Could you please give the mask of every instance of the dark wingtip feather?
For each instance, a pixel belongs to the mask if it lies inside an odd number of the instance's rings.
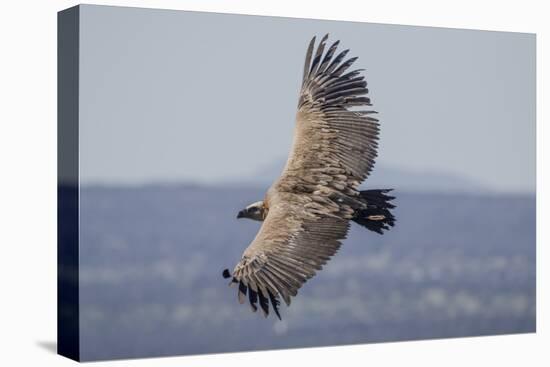
[[[239,281],[238,299],[239,303],[242,304],[245,302],[245,298],[247,293],[247,287],[243,284],[242,280],[240,283]]]
[[[276,315],[279,319],[279,320],[283,320],[282,319],[278,308],[280,304],[279,300],[275,297],[273,295],[269,290],[268,293],[270,300],[272,304],[273,309]]]
[[[303,75],[303,81],[304,83],[309,74],[309,70],[314,47],[316,39],[314,35],[310,42],[308,48],[306,52],[306,56],[304,64]]]
[[[268,299],[264,296],[260,290],[258,292],[259,299],[259,303],[265,317],[267,318],[267,317],[269,313],[269,303]]]
[[[317,70],[320,65],[323,54],[328,36],[328,34],[322,38],[317,46],[317,49],[309,70],[308,78],[312,77],[311,76],[316,74]]]
[[[257,309],[256,303],[257,305],[258,296],[257,292],[256,292],[251,288],[248,290],[249,302],[253,312],[256,312],[258,308]]]
[[[228,269],[224,269],[222,273],[223,278],[226,279],[230,278],[231,276],[231,275]]]
[[[320,75],[325,72],[340,42],[338,39],[337,41],[333,43],[325,54],[317,72],[316,75]]]

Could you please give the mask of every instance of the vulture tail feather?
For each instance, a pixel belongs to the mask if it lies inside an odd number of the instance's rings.
[[[356,211],[352,220],[370,230],[380,234],[384,234],[383,230],[388,230],[395,225],[396,219],[391,210],[396,207],[391,202],[395,197],[386,194],[392,190],[390,189],[384,189],[380,190],[366,190],[360,192],[360,197],[364,204],[366,204],[366,208],[360,209]]]

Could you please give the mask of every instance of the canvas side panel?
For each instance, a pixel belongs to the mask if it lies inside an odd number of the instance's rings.
[[[79,91],[79,6],[64,10],[58,13],[58,167],[58,253],[57,343],[58,354],[76,360],[80,360],[79,328],[79,193]]]

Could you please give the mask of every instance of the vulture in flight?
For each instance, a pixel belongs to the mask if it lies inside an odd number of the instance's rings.
[[[360,109],[371,105],[362,69],[348,70],[358,57],[346,58],[349,50],[336,53],[339,40],[327,47],[328,35],[324,35],[315,50],[315,36],[311,41],[307,50],[297,110],[293,141],[287,162],[281,175],[268,190],[263,200],[252,204],[239,212],[237,217],[263,221],[260,229],[231,274],[227,268],[222,275],[231,279],[230,285],[237,285],[239,303],[248,302],[255,313],[259,307],[267,318],[271,308],[280,320],[279,308],[281,298],[288,307],[301,286],[316,274],[337,251],[346,237],[351,221],[380,234],[394,225],[395,219],[390,211],[395,206],[389,202],[395,197],[387,195],[390,189],[360,191],[358,187],[372,171],[377,152],[379,124],[374,111]]]

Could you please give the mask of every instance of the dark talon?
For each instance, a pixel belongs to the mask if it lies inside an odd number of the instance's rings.
[[[230,273],[228,269],[224,269],[226,270],[223,270],[222,277],[226,279],[231,277]]]

